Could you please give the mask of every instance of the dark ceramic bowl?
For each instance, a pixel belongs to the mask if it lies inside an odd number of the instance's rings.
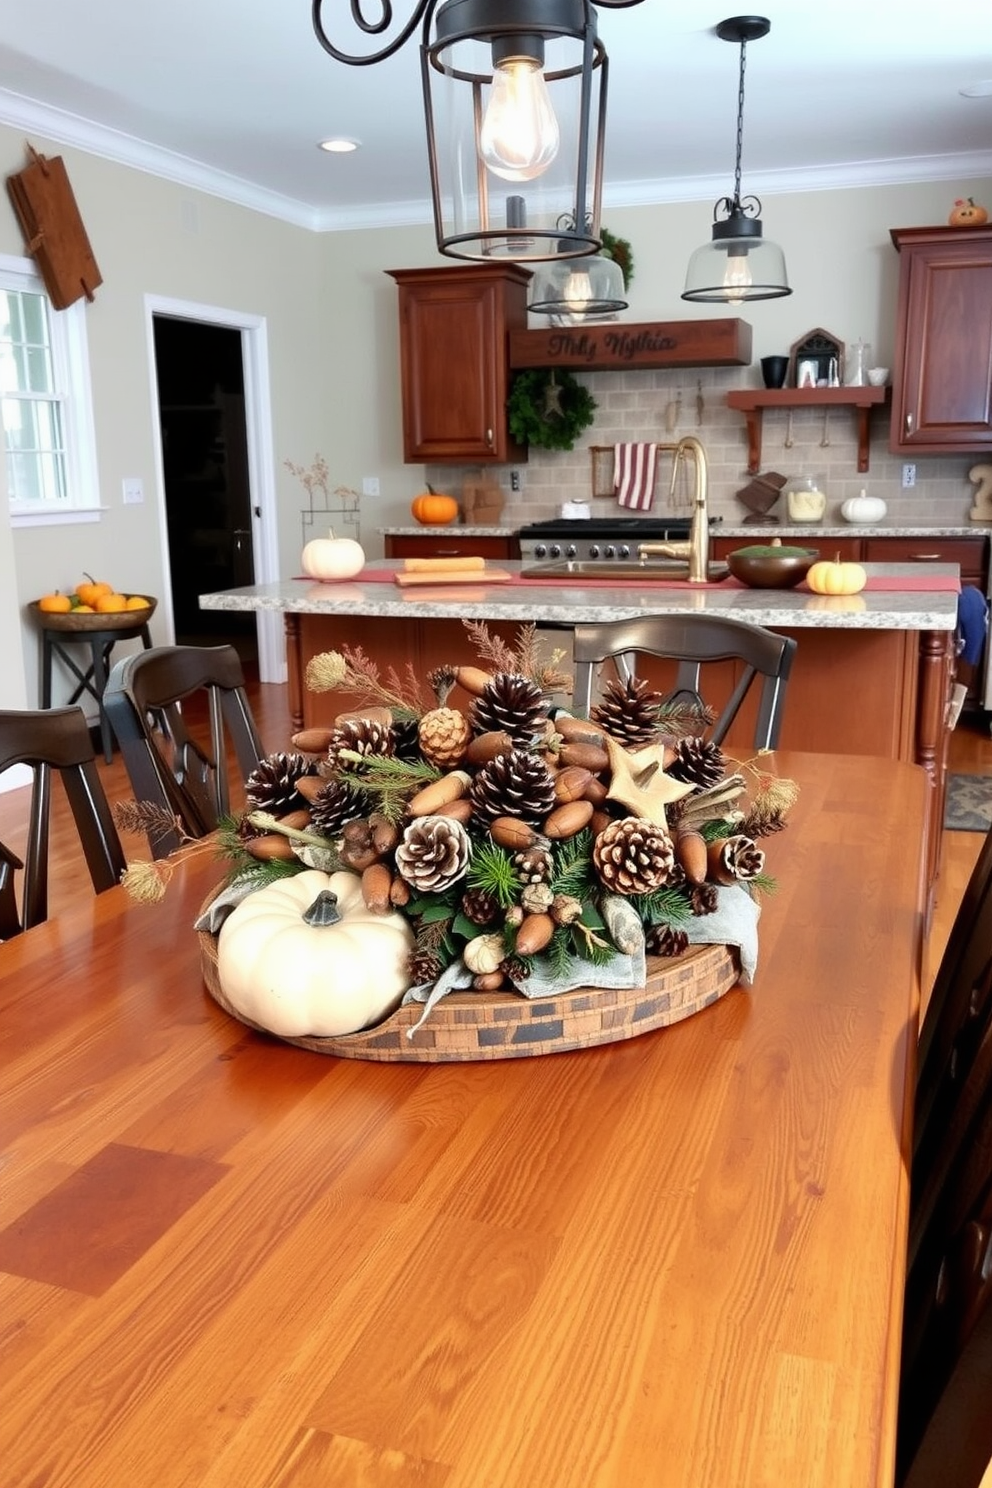
[[[788,546],[755,545],[728,553],[725,560],[732,575],[741,582],[755,588],[776,588],[793,587],[801,582],[812,565],[820,556],[818,550]]]

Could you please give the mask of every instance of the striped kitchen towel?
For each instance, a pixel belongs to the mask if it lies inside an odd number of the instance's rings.
[[[617,443],[614,448],[614,484],[619,506],[646,512],[652,505],[655,482],[657,458],[657,444],[652,443]]]

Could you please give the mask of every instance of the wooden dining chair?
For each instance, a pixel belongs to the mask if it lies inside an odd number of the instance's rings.
[[[255,769],[264,752],[247,697],[240,657],[232,647],[163,646],[129,655],[113,666],[103,698],[136,800],[155,804],[180,823],[171,829],[149,831],[149,844],[154,857],[165,857],[179,846],[183,837],[202,837],[212,831],[230,810],[228,746],[244,779]]]
[[[775,748],[779,737],[787,685],[797,641],[748,623],[701,614],[681,616],[650,616],[599,624],[580,624],[575,627],[573,644],[574,674],[573,708],[580,716],[589,716],[596,668],[611,660],[622,680],[636,676],[637,655],[648,655],[678,662],[673,698],[686,697],[704,702],[703,681],[708,665],[733,661],[740,665],[740,674],[709,735],[715,744],[722,743],[753,686],[757,688],[758,700],[753,742],[755,748]]]
[[[126,859],[98,771],[88,723],[80,706],[53,709],[0,711],[0,773],[20,764],[33,771],[24,862],[4,844],[0,844],[0,939],[8,939],[45,920],[48,912],[49,836],[53,771],[59,774],[66,793],[94,889],[98,893],[116,885],[125,869]],[[20,910],[17,905],[15,873],[23,869]]]

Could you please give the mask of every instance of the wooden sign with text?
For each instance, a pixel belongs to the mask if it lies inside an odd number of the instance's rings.
[[[578,371],[748,365],[751,360],[752,336],[750,325],[738,318],[644,323],[607,322],[595,324],[512,331],[509,338],[509,361],[512,369],[563,367]]]

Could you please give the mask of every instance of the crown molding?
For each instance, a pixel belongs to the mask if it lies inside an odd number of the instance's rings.
[[[429,225],[433,218],[429,199],[329,208],[321,208],[266,189],[190,158],[0,88],[0,123],[33,132],[115,163],[122,164],[311,231],[322,233]],[[777,195],[942,181],[992,178],[992,151],[938,156],[912,157],[750,173],[745,182],[748,191],[773,199]],[[604,206],[610,209],[711,200],[726,194],[730,177],[726,175],[608,183],[603,187]]]

